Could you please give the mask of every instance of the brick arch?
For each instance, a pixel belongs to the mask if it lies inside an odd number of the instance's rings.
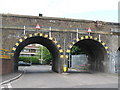
[[[100,43],[102,44],[100,45],[104,45],[103,46],[107,52],[108,56],[110,52],[109,53],[109,49],[105,42],[103,42],[103,41],[98,39],[97,37],[91,36],[83,36],[78,39],[74,39],[69,45],[68,43],[68,47],[66,51],[66,55],[65,56],[67,60],[69,57],[69,55],[70,51],[74,44],[82,40],[89,39],[97,41]]]
[[[25,40],[29,38],[35,37],[38,36],[49,39],[50,40],[56,45],[58,49],[60,54],[60,58],[64,58],[64,56],[63,51],[61,45],[57,42],[59,41],[56,41],[53,37],[49,37],[49,35],[48,34],[40,33],[32,33],[34,34],[29,34],[24,36],[18,40],[18,43],[17,41],[11,51],[13,56],[14,54],[14,53],[19,45],[21,43]]]

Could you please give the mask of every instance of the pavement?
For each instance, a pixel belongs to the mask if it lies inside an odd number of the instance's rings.
[[[60,74],[56,73],[51,70],[51,66],[45,65],[36,65],[38,66],[32,65],[34,66],[29,66],[25,69],[25,73],[19,78],[18,79],[11,82],[10,84],[12,88],[118,88],[118,76],[117,74],[101,73],[84,73],[69,71],[69,73],[64,73]],[[24,67],[19,67],[19,70],[22,71]]]

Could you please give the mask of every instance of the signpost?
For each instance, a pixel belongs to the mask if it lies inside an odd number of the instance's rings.
[[[53,28],[49,27],[50,32],[49,33],[49,38],[51,38],[51,33],[52,29]]]
[[[24,36],[26,34],[25,27],[24,25]]]
[[[78,28],[77,30],[77,34],[76,37],[78,41]]]

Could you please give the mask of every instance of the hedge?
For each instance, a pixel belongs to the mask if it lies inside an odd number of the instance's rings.
[[[39,59],[35,56],[27,57],[21,56],[20,58],[19,56],[19,61],[29,62],[27,63],[32,62],[32,64],[39,64]]]

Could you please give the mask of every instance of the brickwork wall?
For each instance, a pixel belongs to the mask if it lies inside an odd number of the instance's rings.
[[[11,60],[7,60],[3,59],[1,60],[0,61],[0,68],[1,66],[0,71],[0,75],[3,74],[8,74],[12,72],[13,72],[13,61]]]
[[[96,21],[83,20],[73,19],[60,18],[48,17],[31,16],[15,15],[2,15],[2,43],[2,48],[5,49],[11,50],[12,48],[19,39],[20,38],[24,36],[23,33],[23,27],[26,26],[26,30],[28,28],[35,28],[36,24],[42,25],[41,27],[45,28],[49,28],[50,27],[59,29],[62,30],[58,32],[56,31],[52,31],[52,37],[54,37],[61,45],[63,50],[69,48],[67,47],[76,37],[76,36],[77,28],[86,32],[89,27],[91,27],[93,31],[98,31],[111,32],[111,29],[118,29],[118,25],[115,23],[104,22],[98,21],[100,22]],[[105,42],[108,47],[109,47],[111,52],[114,51],[116,51],[120,45],[118,42],[118,35],[109,35],[101,34],[100,39]],[[3,67],[5,68],[7,68],[11,67],[12,63],[9,61],[5,61],[1,63],[3,63]],[[26,31],[27,34],[31,33],[35,33],[37,31],[28,31],[30,30]],[[78,36],[81,37],[87,35],[87,34],[80,33]],[[90,34],[96,37],[99,37],[99,34],[93,33],[95,34]],[[5,69],[5,73],[12,71],[9,69]],[[68,29],[70,30],[68,32],[63,31],[63,29]],[[76,31],[74,32],[70,32],[71,29],[75,29]],[[38,32],[42,32],[44,31],[39,30]],[[47,34],[50,34],[47,32],[43,32]],[[5,64],[9,66],[7,66],[5,67]],[[15,29],[18,28],[20,29]],[[65,39],[65,44],[64,42]]]
[[[3,15],[2,20],[3,24],[1,25],[4,27],[19,27],[23,28],[24,26],[33,28],[38,24],[42,25],[42,27],[51,27],[61,29],[76,29],[78,28],[84,31],[86,29],[89,27],[91,27],[93,31],[101,31],[110,32],[111,28],[118,28],[118,26],[113,23],[103,22],[94,21],[84,20],[71,19],[61,18],[47,17],[31,16],[15,15]],[[2,44],[3,48],[10,49],[13,47],[15,42],[17,42],[18,38],[20,38],[23,34],[23,30],[4,30],[3,28],[3,39],[2,39],[4,43]],[[56,40],[58,40],[61,44],[62,46],[63,44],[63,42],[60,42],[64,40],[62,39],[66,39],[66,42],[67,44],[71,42],[71,37],[72,35],[72,39],[76,38],[76,34],[74,33],[68,32],[64,33],[66,32],[52,32],[52,37],[56,38]],[[116,40],[118,39],[116,35],[115,37],[117,38],[115,38],[114,37],[113,35],[112,37],[108,35],[101,35],[101,40],[104,40],[105,43],[112,48],[113,45],[108,45],[110,44],[108,43],[113,44],[113,43],[114,42],[110,43],[112,39],[112,41],[118,41]],[[97,26],[97,24],[102,24],[102,26]],[[26,33],[35,33],[32,31],[28,32]],[[98,37],[98,34],[94,34],[94,36]],[[79,34],[79,37],[84,36],[81,34]],[[6,40],[7,42],[7,43],[5,42]]]

